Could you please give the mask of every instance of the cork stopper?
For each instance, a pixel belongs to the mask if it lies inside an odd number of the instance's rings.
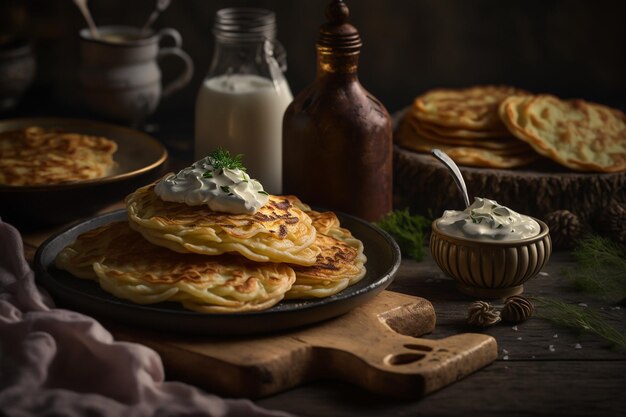
[[[327,6],[325,15],[327,22],[321,26],[318,41],[317,43],[318,47],[331,49],[336,52],[347,53],[358,53],[362,45],[361,39],[358,30],[348,22],[349,13],[349,9],[343,0],[334,0]]]

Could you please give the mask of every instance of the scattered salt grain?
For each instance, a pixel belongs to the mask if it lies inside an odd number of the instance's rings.
[[[612,306],[608,308],[612,311],[621,310],[621,306]]]
[[[545,272],[541,271],[543,272],[539,272],[539,275],[544,276],[549,276],[549,273]]]
[[[507,351],[509,350],[503,349],[502,348],[502,352],[505,356],[508,355],[509,352]]]
[[[589,306],[585,303],[579,303],[578,306],[583,307],[587,307]]]
[[[516,325],[511,328],[511,329],[515,331],[518,331],[518,329],[517,325]]]
[[[503,356],[503,360],[505,360],[505,361],[509,359],[509,357],[510,356],[507,355]]]
[[[554,334],[553,337],[554,339],[555,337],[555,339],[559,337],[558,334]]]
[[[524,339],[520,336],[521,337],[516,337],[518,338],[516,339],[520,341]]]
[[[549,347],[548,347],[550,352],[555,352],[556,350],[556,349],[555,345],[549,345]]]
[[[531,359],[535,359],[536,357],[537,356],[533,355],[532,354]]]
[[[580,343],[576,343],[574,346],[574,349],[582,349],[582,347]]]

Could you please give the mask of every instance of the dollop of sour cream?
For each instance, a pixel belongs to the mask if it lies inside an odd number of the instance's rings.
[[[444,233],[448,235],[481,240],[500,240],[507,241],[524,239],[538,235],[540,231],[540,225],[532,218],[518,213],[489,199],[476,197],[472,205],[462,211],[446,210],[441,218],[437,220],[437,227]]]
[[[157,183],[155,187],[156,194],[164,201],[182,203],[192,206],[207,205],[210,210],[235,214],[253,214],[266,204],[269,198],[269,194],[265,192],[261,183],[251,178],[244,170],[237,168],[213,168],[211,157],[206,157],[183,169],[176,174],[170,174]]]

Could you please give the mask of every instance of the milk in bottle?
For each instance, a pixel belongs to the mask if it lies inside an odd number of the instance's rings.
[[[229,150],[233,154],[243,154],[245,164],[250,175],[260,181],[269,193],[282,194],[282,121],[285,110],[292,100],[292,94],[283,73],[285,68],[282,47],[274,40],[276,28],[274,13],[261,9],[234,8],[218,10],[214,30],[216,45],[211,68],[198,93],[195,118],[195,160],[199,160],[218,147]]]

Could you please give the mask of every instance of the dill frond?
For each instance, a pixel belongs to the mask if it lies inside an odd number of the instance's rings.
[[[570,280],[576,289],[582,292],[593,295],[606,302],[618,302],[626,297],[626,246],[608,239],[595,235],[590,235],[576,242],[573,254],[578,264],[576,268],[571,268],[564,271],[565,276]]]
[[[419,215],[411,215],[407,207],[406,209],[392,211],[386,215],[379,221],[376,224],[391,235],[398,244],[403,254],[417,261],[421,261],[426,254],[425,241],[426,232],[430,226],[431,221]]]
[[[622,348],[626,348],[626,337],[605,320],[602,316],[588,308],[566,303],[562,301],[551,298],[541,297],[531,297],[537,307],[537,317],[545,319],[557,325],[582,332],[587,332],[595,334],[610,342],[611,344]]]

